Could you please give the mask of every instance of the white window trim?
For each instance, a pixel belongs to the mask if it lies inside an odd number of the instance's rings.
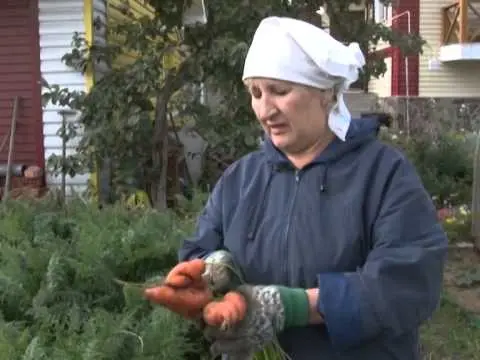
[[[382,23],[388,26],[391,26],[393,12],[392,5],[385,5],[380,2],[380,0],[374,0],[374,16],[375,22],[380,23]]]

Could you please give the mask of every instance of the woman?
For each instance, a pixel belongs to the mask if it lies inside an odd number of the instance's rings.
[[[444,263],[447,249],[447,239],[436,217],[436,211],[414,168],[402,153],[376,139],[379,123],[372,117],[352,120],[343,100],[343,93],[358,77],[358,71],[365,63],[357,44],[346,47],[318,28],[304,22],[287,18],[268,17],[260,23],[246,58],[243,79],[251,96],[252,109],[267,136],[261,150],[244,156],[227,169],[216,185],[202,214],[194,237],[184,242],[180,254],[180,262],[203,257],[208,262],[226,261],[241,271],[245,284],[238,288],[248,299],[248,317],[227,331],[211,328],[205,330],[213,344],[212,351],[239,358],[263,347],[275,337],[292,359],[418,360],[418,328],[434,311],[439,301]],[[209,278],[213,285],[227,289],[234,276],[230,273],[210,273]]]

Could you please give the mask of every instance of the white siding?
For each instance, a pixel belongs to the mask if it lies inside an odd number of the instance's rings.
[[[480,97],[480,62],[475,62],[461,61],[454,64],[442,64],[438,70],[430,70],[428,65],[430,60],[438,57],[439,49],[441,44],[442,24],[442,15],[441,10],[443,6],[452,4],[452,0],[420,0],[420,35],[426,40],[428,45],[424,49],[424,54],[420,56],[419,79],[419,97]]]
[[[386,67],[386,71],[382,76],[377,79],[371,79],[369,82],[369,92],[373,93],[380,97],[391,97],[391,88],[392,66],[392,61],[391,57],[384,59]]]
[[[390,97],[391,95],[392,60],[390,56],[384,59],[386,70],[384,74],[378,78],[370,78],[368,85],[368,91],[376,95],[381,98],[384,97]],[[392,13],[392,5],[383,5],[380,0],[374,0],[372,12],[370,15],[376,23],[381,23],[388,27],[391,23]],[[380,40],[372,51],[380,51],[389,48],[390,46],[389,42],[387,41]]]
[[[61,60],[62,56],[71,50],[72,37],[76,31],[84,35],[84,0],[39,0],[40,56],[42,77],[51,85],[56,84],[65,89],[87,91],[85,78],[82,74],[66,66]],[[58,112],[61,108],[48,103],[43,112],[45,159],[47,160],[52,154],[61,155],[62,149],[62,139],[55,133],[60,129],[62,118]],[[73,190],[79,192],[86,189],[89,175],[78,175],[72,178],[67,175],[67,191]],[[47,180],[49,187],[60,186],[60,177],[48,176]],[[68,146],[67,153],[72,153],[74,144]]]

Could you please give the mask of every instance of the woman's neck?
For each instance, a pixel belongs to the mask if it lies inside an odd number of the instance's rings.
[[[285,154],[290,161],[297,169],[301,169],[313,162],[327,147],[330,143],[334,140],[335,136],[333,133],[328,133],[326,136],[321,138],[312,145],[301,152],[293,154]]]

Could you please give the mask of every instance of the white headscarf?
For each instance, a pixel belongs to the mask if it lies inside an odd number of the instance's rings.
[[[306,22],[290,18],[280,17],[267,17],[261,21],[255,33],[245,61],[243,79],[254,77],[263,77],[288,81],[321,89],[335,89],[337,98],[337,102],[329,114],[328,123],[329,127],[340,139],[344,141],[351,121],[351,115],[343,99],[343,93],[358,79],[359,71],[365,64],[365,59],[357,43],[352,43],[348,47],[336,40],[320,28]]]

